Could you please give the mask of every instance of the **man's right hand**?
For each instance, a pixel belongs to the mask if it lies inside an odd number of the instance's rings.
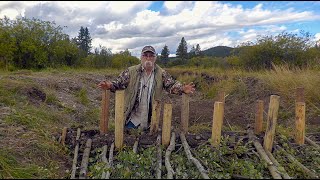
[[[102,89],[105,90],[109,90],[111,88],[112,84],[110,81],[101,81],[97,86]]]

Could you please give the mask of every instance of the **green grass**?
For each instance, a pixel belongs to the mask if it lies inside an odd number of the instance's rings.
[[[87,94],[87,90],[85,88],[81,88],[77,93],[76,91],[76,97],[78,98],[79,102],[80,102],[84,105],[88,105],[90,101]]]
[[[60,133],[63,126],[81,126],[85,129],[97,129],[99,125],[101,107],[91,107],[88,89],[82,88],[76,92],[77,101],[89,108],[78,116],[78,121],[74,121],[69,117],[79,112],[71,107],[63,106],[56,96],[55,93],[59,84],[55,82],[49,82],[49,87],[42,87],[30,79],[20,78],[34,76],[40,77],[67,76],[78,76],[82,74],[103,75],[117,77],[122,70],[112,69],[83,69],[62,68],[58,69],[48,69],[41,71],[34,71],[26,70],[10,72],[0,72],[0,106],[11,108],[12,113],[3,119],[6,124],[13,127],[21,127],[26,131],[22,134],[15,134],[15,138],[22,140],[30,144],[24,150],[18,152],[11,148],[5,149],[0,149],[0,178],[62,178],[57,174],[61,174],[60,165],[57,159],[62,159],[68,156],[69,152],[60,145],[53,139],[53,135]],[[281,97],[278,117],[279,121],[286,121],[291,122],[294,118],[294,111],[295,91],[297,87],[303,86],[305,89],[307,109],[306,116],[307,117],[320,115],[320,71],[305,69],[289,69],[284,66],[275,66],[273,71],[269,71],[249,72],[241,70],[224,70],[216,68],[200,69],[202,68],[171,68],[167,70],[180,81],[186,83],[193,82],[197,84],[197,91],[204,92],[206,100],[215,98],[219,91],[223,90],[226,94],[235,95],[242,100],[246,100],[250,92],[245,83],[242,79],[246,77],[253,77],[258,79],[264,83],[264,87],[272,92],[277,92]],[[46,100],[38,105],[31,104],[24,91],[34,87],[46,93]],[[189,132],[198,134],[202,131],[211,131],[211,122],[209,123],[196,124],[188,128]],[[292,138],[293,127],[278,125],[276,132]],[[114,126],[113,111],[110,109],[109,127],[109,131],[114,131]],[[202,77],[201,73],[220,80],[211,82]],[[319,126],[312,129],[307,124],[306,131],[319,131]],[[225,120],[223,131],[230,131],[230,128]],[[240,130],[240,127],[232,126],[233,131]],[[188,74],[181,74],[184,72],[191,72]],[[91,84],[91,88],[96,85]],[[1,137],[6,134],[1,133]],[[235,167],[239,164],[234,163]]]
[[[47,169],[43,167],[39,166],[35,164],[23,164],[20,162],[15,158],[16,154],[12,154],[12,151],[8,149],[0,149],[0,178],[3,179],[26,179],[45,178],[49,178],[51,172]]]

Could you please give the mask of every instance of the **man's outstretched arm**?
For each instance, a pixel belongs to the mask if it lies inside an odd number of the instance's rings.
[[[121,73],[120,74],[116,79],[111,82],[109,81],[101,81],[97,86],[102,89],[107,90],[111,90],[109,91],[114,92],[119,89],[126,89],[128,85],[130,77],[129,74],[129,70],[127,69]]]

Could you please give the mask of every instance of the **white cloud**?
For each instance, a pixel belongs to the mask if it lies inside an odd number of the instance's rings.
[[[320,41],[320,33],[316,33],[315,35],[315,39],[318,41]]]
[[[258,35],[271,34],[275,34],[285,30],[289,30],[283,23],[301,22],[320,19],[320,16],[311,11],[296,10],[289,7],[285,10],[274,10],[268,9],[261,3],[252,8],[244,8],[240,5],[233,5],[227,2],[209,1],[165,1],[161,10],[155,11],[146,9],[151,5],[152,1],[129,1],[125,2],[105,1],[12,1],[0,2],[0,17],[5,15],[10,16],[11,19],[20,15],[25,16],[29,18],[33,17],[48,21],[55,21],[57,25],[64,26],[68,26],[64,31],[72,37],[77,36],[81,26],[88,27],[90,33],[93,40],[91,44],[97,48],[100,44],[117,52],[127,48],[134,54],[139,54],[143,46],[147,44],[154,46],[159,54],[166,43],[171,54],[175,54],[176,49],[182,37],[185,37],[190,49],[192,45],[200,44],[202,50],[219,45],[234,46],[244,41],[253,41]],[[230,36],[230,31],[240,36]],[[317,36],[319,39],[319,32]]]
[[[5,16],[10,19],[12,19],[18,16],[19,15],[20,15],[19,11],[15,9],[9,8],[8,9],[2,10],[0,13],[0,17],[4,17]]]

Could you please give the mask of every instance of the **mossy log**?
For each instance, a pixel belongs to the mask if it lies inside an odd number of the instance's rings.
[[[161,141],[161,137],[160,133],[157,137],[157,164],[156,173],[156,177],[157,179],[161,179],[161,174],[162,160],[162,156]]]
[[[183,132],[180,133],[180,138],[184,148],[186,154],[189,161],[192,161],[196,166],[200,172],[203,178],[206,179],[210,179],[208,175],[207,176],[207,172],[198,160],[192,156],[189,145],[188,144],[185,136]]]
[[[318,151],[320,150],[320,146],[309,138],[307,137],[305,137],[306,142],[307,142],[311,145],[315,147]]]
[[[86,179],[87,174],[88,162],[90,154],[91,147],[92,141],[92,139],[88,139],[86,143],[85,150],[84,149],[81,165],[79,179]]]
[[[75,176],[77,168],[78,150],[79,152],[79,140],[81,132],[80,128],[78,128],[77,131],[76,140],[76,144],[74,152],[74,155],[72,168],[71,177],[69,178],[74,179],[75,179]]]
[[[173,176],[175,173],[170,163],[170,159],[171,153],[175,148],[175,138],[176,140],[175,132],[172,132],[171,141],[170,139],[170,144],[167,149],[165,155],[165,166],[167,170],[167,179],[173,179]]]
[[[275,166],[266,153],[266,152],[261,144],[257,141],[257,137],[254,135],[252,130],[250,129],[246,132],[248,132],[249,140],[253,141],[253,143],[257,151],[262,159],[267,162],[268,168],[271,174],[274,179],[282,179],[281,175],[280,175],[279,171]]]
[[[278,145],[276,145],[277,150],[279,150],[283,152],[291,162],[295,164],[303,171],[311,177],[317,179],[320,177],[318,176],[313,172],[306,167],[297,160],[291,155],[287,152],[280,146]]]

